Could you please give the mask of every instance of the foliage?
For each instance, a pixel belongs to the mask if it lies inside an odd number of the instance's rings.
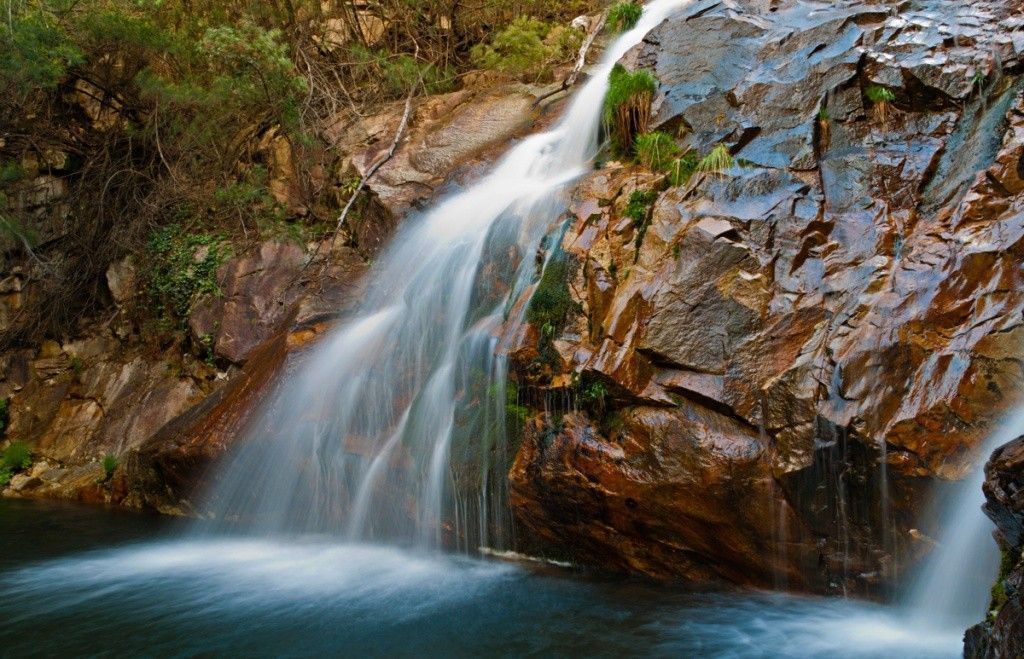
[[[217,270],[229,253],[229,246],[221,235],[206,233],[186,233],[180,225],[173,225],[159,230],[152,235],[148,244],[148,255],[151,263],[147,273],[146,289],[154,312],[158,318],[184,328],[191,307],[199,296],[207,294],[219,294],[219,288],[216,278]]]
[[[865,97],[873,103],[890,103],[896,100],[895,93],[889,88],[879,85],[870,85],[865,90]]]
[[[538,75],[574,54],[580,34],[561,25],[596,8],[594,0],[528,0],[455,6],[439,0],[341,0],[337,2],[237,0],[197,3],[186,0],[0,0],[0,239],[8,259],[27,263],[33,294],[0,337],[0,344],[22,343],[70,332],[82,317],[99,311],[109,300],[104,279],[108,264],[129,254],[146,254],[149,238],[163,227],[179,225],[185,233],[253,238],[269,234],[302,237],[310,224],[321,228],[336,212],[335,189],[318,172],[331,172],[339,157],[314,136],[334,118],[369,115],[377,104],[415,93],[436,93],[456,89],[462,73],[475,66],[474,47],[497,67],[521,68],[524,51],[531,68],[516,75]],[[71,223],[60,241],[37,241],[40,212],[20,205],[26,183],[41,173],[54,174],[66,187],[59,210]],[[305,208],[301,214],[274,202],[267,189],[268,143],[280,136],[291,146],[291,181]],[[336,40],[338,34],[361,35],[353,20],[368,13],[384,27],[375,37]],[[541,25],[542,64],[534,70],[531,35]],[[60,167],[40,166],[42,155],[53,150],[68,156]]]
[[[631,194],[623,213],[627,217],[631,218],[634,222],[634,226],[638,227],[645,223],[652,207],[658,196],[657,192],[652,190],[635,190]]]
[[[4,55],[0,60],[0,80],[4,89],[23,95],[38,90],[43,91],[55,88],[65,75],[69,67],[82,63],[84,54],[60,23],[55,10],[59,10],[64,3],[45,3],[39,2],[20,4],[19,11],[14,11],[14,0],[6,0],[6,21],[0,21],[0,50]]]
[[[636,190],[631,194],[623,214],[633,220],[633,225],[637,232],[634,241],[636,249],[634,257],[634,263],[639,257],[639,250],[645,237],[650,221],[650,215],[651,209],[658,197],[658,192],[651,190]]]
[[[686,184],[697,169],[701,159],[696,151],[689,150],[676,159],[671,164],[668,171],[670,185],[675,186],[681,186]]]
[[[570,60],[578,49],[583,37],[577,30],[549,24],[536,18],[523,16],[517,19],[496,34],[490,42],[480,44],[472,49],[471,56],[475,65],[535,81],[549,78],[553,66]]]
[[[29,446],[25,442],[13,442],[5,448],[0,457],[0,465],[12,471],[16,471],[27,468],[31,465],[32,459],[32,452]]]
[[[655,131],[637,136],[634,147],[637,160],[645,167],[654,171],[668,171],[680,154],[680,149],[673,138],[669,134],[659,131]]]
[[[119,460],[116,455],[110,454],[106,454],[102,460],[102,466],[104,471],[105,481],[109,481],[111,479],[119,465]]]
[[[888,116],[890,106],[896,99],[895,93],[889,88],[879,85],[870,85],[864,91],[864,95],[873,105],[873,112],[876,118],[880,121],[885,122]]]
[[[623,32],[631,29],[636,26],[643,13],[643,8],[639,3],[631,0],[624,0],[615,4],[609,9],[607,17],[607,23],[615,32]]]
[[[721,174],[732,168],[736,164],[728,148],[725,144],[718,144],[705,156],[697,163],[695,171],[710,174]]]
[[[429,62],[422,61],[411,55],[403,53],[393,54],[384,49],[370,49],[357,43],[351,47],[350,52],[353,64],[353,77],[362,84],[377,87],[384,98],[396,98],[406,96],[422,82],[423,90],[431,94],[448,92],[455,88],[456,73],[450,68],[439,66]]]
[[[637,135],[647,132],[650,119],[650,105],[659,84],[653,74],[645,70],[631,72],[617,63],[609,75],[609,87],[604,100],[603,116],[605,123],[621,153],[628,154],[632,149],[634,140]]]

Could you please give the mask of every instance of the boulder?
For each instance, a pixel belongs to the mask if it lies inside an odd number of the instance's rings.
[[[965,657],[972,659],[992,659],[1024,656],[1024,436],[996,450],[986,466],[984,488],[987,501],[983,510],[997,525],[996,537],[1003,555],[1000,572],[993,590],[993,598],[987,620],[968,630],[965,639]]]

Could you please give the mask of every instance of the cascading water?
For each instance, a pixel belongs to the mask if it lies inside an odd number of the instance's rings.
[[[994,526],[981,510],[985,500],[982,489],[984,470],[982,466],[995,449],[1024,434],[1024,413],[1015,413],[980,447],[978,464],[967,478],[954,486],[940,501],[936,511],[942,532],[938,545],[922,567],[911,585],[905,603],[907,610],[916,623],[922,626],[958,629],[965,629],[983,619],[989,600],[991,586],[996,576],[999,557],[996,545],[991,535]]]
[[[208,497],[216,516],[262,532],[342,533],[352,540],[385,539],[437,547],[444,529],[469,542],[500,547],[510,526],[504,489],[506,365],[497,344],[501,324],[522,319],[508,318],[510,305],[537,275],[532,255],[565,209],[561,192],[588,167],[597,150],[603,100],[611,67],[653,27],[691,0],[656,0],[647,6],[637,26],[616,40],[554,129],[522,140],[484,179],[411,219],[373,271],[368,293],[353,318],[312,351],[298,371],[286,375],[249,429]],[[484,264],[491,266],[488,281],[513,282],[498,292],[480,276]]]

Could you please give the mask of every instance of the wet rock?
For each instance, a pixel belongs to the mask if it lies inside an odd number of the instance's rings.
[[[600,428],[578,413],[565,415],[556,427],[529,428],[510,475],[513,504],[520,524],[572,560],[613,569],[699,583],[722,581],[764,587],[784,582],[795,588],[804,588],[802,563],[816,560],[815,554],[789,554],[784,543],[773,544],[774,525],[792,519],[792,513],[771,476],[768,449],[757,429],[688,401],[681,401],[675,409],[637,407],[602,420]]]
[[[817,564],[801,563],[808,588],[878,590],[896,572],[894,558],[921,554],[912,533],[925,478],[958,478],[969,468],[976,449],[1011,405],[1024,380],[1018,341],[1024,334],[1024,191],[1019,164],[1024,153],[1024,105],[1017,38],[1019,2],[1004,0],[963,9],[940,1],[882,5],[855,2],[815,3],[787,0],[772,3],[696,2],[652,31],[627,57],[630,66],[652,69],[661,85],[654,103],[654,124],[700,154],[725,143],[739,165],[717,174],[695,174],[685,186],[673,187],[631,167],[609,167],[582,178],[572,202],[573,218],[560,246],[580,268],[569,286],[580,311],[554,342],[566,363],[547,386],[597,377],[622,415],[653,406],[680,410],[693,405],[756,429],[768,470],[794,515],[782,528],[798,556],[821,550]],[[592,490],[585,478],[522,478],[515,501],[533,531],[562,545],[592,542],[592,531],[535,513],[558,497],[583,501]],[[660,192],[643,229],[622,213],[633,189]],[[609,552],[653,552],[666,540],[616,526],[629,542],[605,544]],[[545,385],[523,360],[529,346],[518,344],[511,354],[532,386]],[[688,475],[653,462],[645,479],[683,480]],[[895,98],[881,107],[866,91],[880,84]],[[576,431],[558,434],[555,445],[588,445]],[[724,576],[729,570],[707,553],[705,568]],[[662,575],[665,566],[636,560],[636,569]],[[881,575],[876,584],[857,582],[857,573]],[[575,419],[576,428],[602,424]]]
[[[985,469],[986,480],[983,487],[987,501],[983,510],[997,525],[996,537],[1003,554],[1000,571],[993,589],[993,598],[987,620],[968,630],[965,639],[965,656],[971,659],[989,659],[1024,656],[1024,438],[1019,438],[994,452]]]

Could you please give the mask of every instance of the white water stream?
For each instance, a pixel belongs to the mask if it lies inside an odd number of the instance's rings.
[[[209,498],[220,519],[236,520],[260,532],[342,533],[352,540],[393,540],[437,547],[446,531],[468,545],[501,547],[506,544],[505,450],[506,366],[495,343],[512,301],[538,276],[533,256],[565,210],[565,188],[589,168],[597,149],[603,102],[612,66],[652,28],[691,0],[656,0],[647,6],[637,26],[615,40],[554,129],[523,139],[479,182],[438,202],[431,210],[410,219],[371,273],[367,296],[353,317],[322,343],[296,372],[286,374],[220,476]],[[506,286],[496,294],[487,290],[480,271],[488,264],[494,269],[487,277]]]

